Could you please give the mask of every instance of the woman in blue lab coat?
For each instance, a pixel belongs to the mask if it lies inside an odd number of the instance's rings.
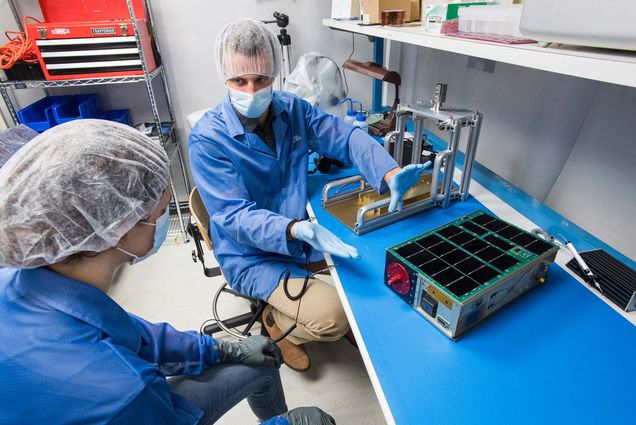
[[[419,178],[425,166],[413,165],[401,169],[379,144],[364,132],[288,93],[272,91],[272,85],[281,65],[278,40],[261,22],[244,19],[228,24],[217,36],[215,54],[217,70],[229,90],[222,103],[206,113],[194,127],[189,138],[189,155],[194,178],[210,217],[210,233],[216,257],[227,280],[234,289],[269,302],[262,320],[273,338],[289,329],[294,329],[280,345],[285,363],[294,370],[306,370],[311,364],[302,344],[309,341],[332,341],[340,339],[350,328],[334,287],[316,278],[310,279],[301,300],[293,299],[303,285],[309,264],[323,258],[322,252],[346,258],[358,258],[358,252],[321,226],[306,219],[308,150],[356,166],[371,185],[380,193],[391,190],[391,212],[402,196]],[[292,298],[284,292],[287,283]]]
[[[126,312],[107,295],[117,269],[127,262],[137,263],[158,250],[166,236],[169,220],[168,206],[170,198],[168,157],[160,146],[129,126],[100,120],[82,120],[60,125],[38,136],[15,154],[0,170],[0,401],[0,422],[10,424],[36,423],[57,424],[210,424],[245,397],[258,418],[268,424],[330,424],[335,422],[318,408],[287,409],[278,371],[280,352],[270,339],[258,335],[238,343],[221,341],[193,332],[179,332],[166,323],[153,324]]]

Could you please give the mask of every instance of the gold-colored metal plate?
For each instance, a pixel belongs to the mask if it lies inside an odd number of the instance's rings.
[[[448,309],[452,309],[453,302],[444,294],[433,286],[429,285],[426,289],[435,299],[445,305]]]
[[[386,198],[390,197],[389,191],[383,195],[379,195],[373,189],[369,189],[356,195],[338,202],[338,203],[327,206],[324,208],[350,229],[354,231],[358,211],[361,207]],[[430,197],[432,174],[428,173],[422,176],[419,182],[414,185],[403,197],[404,207],[417,202],[431,198]],[[367,220],[380,215],[386,214],[388,207],[383,207],[374,209],[366,214],[365,219]]]

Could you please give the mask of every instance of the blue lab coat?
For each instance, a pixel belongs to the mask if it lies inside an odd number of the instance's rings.
[[[165,324],[152,324],[127,313],[103,292],[93,286],[67,278],[45,268],[32,269],[0,269],[0,423],[67,424],[72,423],[151,424],[195,424],[204,413],[184,398],[171,392],[164,375],[197,374],[220,361],[218,347],[213,338],[193,332],[180,332]]]
[[[374,139],[364,132],[288,93],[274,92],[271,107],[274,113],[273,128],[276,145],[276,153],[255,134],[245,130],[232,106],[228,94],[220,105],[209,111],[197,122],[189,137],[189,156],[194,179],[210,217],[210,233],[215,255],[228,282],[235,289],[250,296],[267,300],[287,270],[293,277],[303,277],[308,273],[299,266],[321,258],[301,241],[287,241],[285,231],[290,221],[295,218],[306,218],[308,155],[310,149],[322,155],[355,165],[373,188],[382,193],[388,189],[383,176],[398,165]]]

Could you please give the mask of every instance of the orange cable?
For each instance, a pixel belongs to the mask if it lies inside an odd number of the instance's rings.
[[[17,61],[32,62],[37,62],[38,59],[33,41],[28,35],[26,31],[22,32],[18,31],[5,31],[5,36],[10,40],[4,46],[0,47],[0,69],[8,69],[13,67]],[[42,22],[33,17],[29,16],[25,16],[23,19],[23,27],[26,29],[28,18],[38,23]]]

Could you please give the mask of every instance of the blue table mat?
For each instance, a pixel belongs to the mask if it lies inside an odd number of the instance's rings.
[[[479,209],[490,211],[472,197],[465,202],[454,202],[448,210],[433,209],[359,237],[323,209],[320,202],[322,188],[328,181],[356,174],[354,169],[345,169],[328,175],[317,174],[310,176],[308,186],[310,202],[318,222],[336,234],[345,242],[357,247],[362,258],[357,261],[334,257],[338,275],[395,421],[399,424],[538,424],[575,423],[579,424],[636,423],[630,403],[635,393],[633,378],[636,374],[636,328],[557,265],[550,266],[548,282],[524,295],[469,332],[458,342],[451,341],[387,288],[383,282],[386,248]]]

